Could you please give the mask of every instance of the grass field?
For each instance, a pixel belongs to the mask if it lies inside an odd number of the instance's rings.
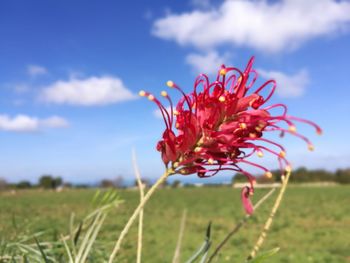
[[[319,263],[350,262],[350,186],[320,187],[296,187],[290,186],[287,192],[281,208],[277,214],[271,230],[262,249],[267,250],[278,246],[282,250],[268,262],[315,262]],[[186,226],[182,247],[181,262],[185,262],[188,257],[196,251],[203,241],[206,227],[209,221],[213,222],[212,232],[213,248],[244,215],[240,201],[240,194],[238,190],[227,187],[205,187],[198,188],[162,189],[158,192],[146,207],[145,216],[143,262],[171,262],[176,244],[181,217],[184,209],[188,210]],[[7,240],[13,240],[15,235],[28,234],[44,230],[46,234],[40,237],[41,241],[57,239],[58,234],[68,232],[70,214],[74,212],[78,218],[83,218],[92,208],[90,202],[94,194],[94,190],[69,190],[59,193],[48,191],[33,190],[20,192],[15,195],[7,193],[0,193],[0,238]],[[262,226],[266,219],[275,195],[261,206],[257,212],[241,230],[236,234],[222,251],[216,262],[243,262],[257,238]],[[121,228],[136,205],[139,197],[137,191],[121,190],[119,195],[125,202],[113,212],[110,213],[98,239],[99,255],[108,255]],[[137,230],[136,225],[129,233],[121,251],[120,262],[135,262]],[[269,190],[263,189],[257,191],[253,199],[256,200]],[[100,258],[93,262],[102,262]]]

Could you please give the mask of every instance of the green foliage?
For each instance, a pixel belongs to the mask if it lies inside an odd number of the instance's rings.
[[[340,169],[338,170],[337,170],[335,175],[336,179],[337,182],[343,184],[349,184],[350,182],[350,169]]]
[[[63,181],[61,177],[54,177],[50,175],[44,175],[39,178],[39,186],[46,189],[55,189],[60,186],[62,185]]]
[[[269,261],[271,257],[277,253],[280,249],[278,246],[277,248],[271,249],[271,250],[259,253],[256,257],[251,260],[248,261],[248,263],[260,263],[267,262],[268,259]]]
[[[32,187],[32,184],[28,181],[20,181],[20,182],[16,184],[16,188],[21,189],[28,189]]]
[[[179,180],[174,180],[172,184],[171,185],[172,188],[179,188],[177,187],[181,186],[181,181]]]
[[[88,215],[75,226],[75,217],[73,213],[71,216],[69,234],[65,236],[64,235],[51,241],[39,242],[38,236],[45,234],[41,231],[31,236],[16,236],[12,237],[12,242],[3,240],[0,244],[0,262],[11,262],[7,260],[15,262],[42,262],[46,263],[65,262],[74,263],[87,262],[89,258],[93,258],[96,252],[92,250],[93,245],[97,246],[95,241],[106,218],[108,213],[111,209],[116,208],[121,202],[118,195],[115,191],[111,190],[106,192],[97,191],[93,199],[93,205],[97,208]],[[13,225],[17,227],[17,223]],[[99,250],[102,248],[96,248]]]
[[[331,182],[343,184],[350,184],[350,169],[340,169],[335,172],[332,172],[321,169],[313,170],[309,170],[305,167],[301,167],[292,171],[292,175],[290,178],[290,183],[308,183],[327,182]],[[257,183],[269,183],[280,182],[281,174],[280,169],[272,171],[272,177],[268,178],[265,176],[257,176]],[[237,174],[232,178],[232,182],[235,183],[247,182],[246,177],[242,174]]]

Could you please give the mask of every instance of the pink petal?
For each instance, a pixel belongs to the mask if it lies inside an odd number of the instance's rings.
[[[253,215],[253,207],[251,202],[249,198],[250,194],[250,188],[247,186],[243,188],[241,192],[241,197],[243,206],[247,214],[251,215],[252,213]]]

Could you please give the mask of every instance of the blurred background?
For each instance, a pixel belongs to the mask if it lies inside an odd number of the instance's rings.
[[[260,82],[274,77],[278,84],[276,95],[271,103],[282,102],[288,105],[291,114],[309,119],[319,124],[324,129],[324,136],[318,138],[310,127],[300,125],[297,130],[311,139],[315,146],[315,153],[308,153],[306,144],[291,136],[284,138],[282,142],[288,150],[288,158],[295,167],[320,168],[332,171],[349,166],[350,151],[346,134],[350,127],[347,117],[350,113],[348,80],[350,51],[350,3],[346,1],[243,1],[149,1],[145,2],[85,1],[1,1],[0,6],[0,164],[0,176],[11,182],[26,180],[34,183],[42,174],[52,174],[74,183],[95,183],[104,178],[134,178],[131,163],[131,147],[135,148],[139,156],[139,164],[145,177],[155,179],[163,168],[159,153],[154,148],[165,126],[156,109],[156,105],[137,96],[138,91],[142,89],[158,94],[167,88],[165,84],[167,80],[172,79],[186,91],[192,91],[194,79],[199,73],[206,73],[213,79],[220,64],[233,65],[244,68],[249,58],[255,56],[255,67],[260,73]],[[268,167],[277,168],[275,161],[266,157],[264,161]],[[168,91],[175,101],[179,98],[178,92]]]

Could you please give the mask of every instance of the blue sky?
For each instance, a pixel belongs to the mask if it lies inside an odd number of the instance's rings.
[[[13,0],[0,2],[0,176],[12,182],[26,179],[34,181],[41,175],[46,173],[63,176],[66,180],[76,182],[96,182],[103,178],[113,178],[120,175],[132,179],[131,149],[136,148],[140,168],[144,177],[155,178],[162,173],[163,165],[155,146],[161,135],[164,125],[155,113],[156,107],[150,102],[137,96],[139,90],[144,89],[157,94],[166,87],[165,82],[171,78],[188,92],[192,88],[195,75],[202,72],[212,76],[222,63],[244,67],[250,56],[256,55],[255,67],[261,74],[261,79],[276,78],[278,85],[278,91],[272,102],[282,102],[288,104],[291,114],[315,121],[324,129],[324,136],[318,137],[310,127],[299,125],[298,130],[314,142],[316,150],[311,154],[303,142],[293,137],[283,138],[283,144],[288,148],[288,157],[293,165],[332,170],[349,166],[350,155],[349,144],[345,136],[350,127],[349,85],[350,55],[350,2],[326,0],[316,1],[243,1],[83,1],[19,1]],[[267,157],[262,162],[272,168],[276,167],[275,161]],[[177,100],[179,94],[168,92]]]

